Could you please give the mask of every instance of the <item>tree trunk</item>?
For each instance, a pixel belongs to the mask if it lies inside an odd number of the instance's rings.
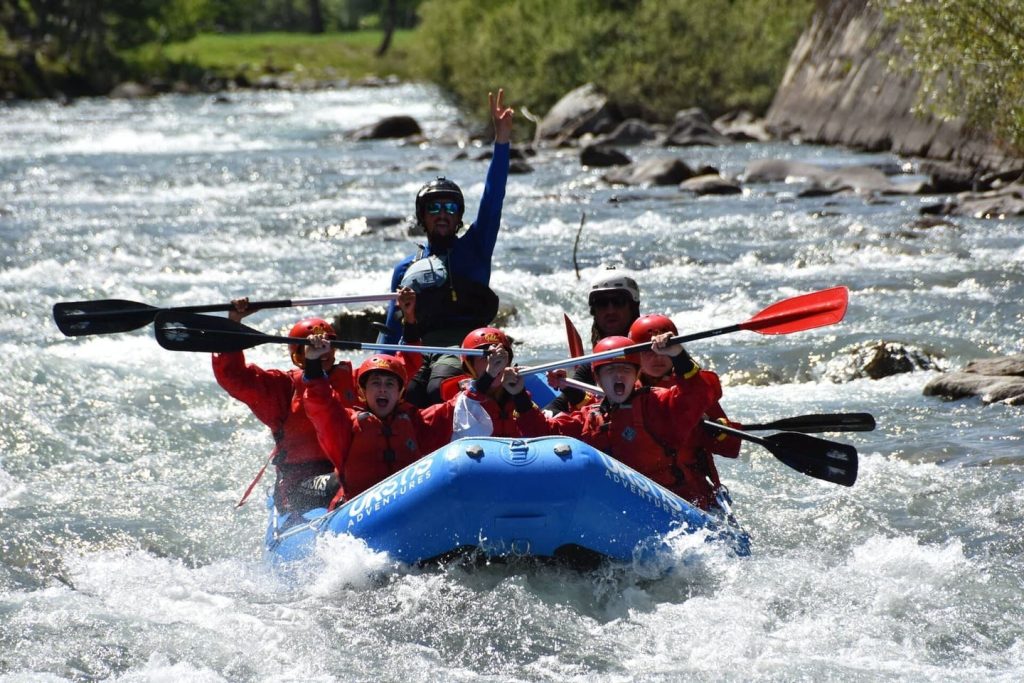
[[[324,33],[324,23],[320,0],[309,0],[310,24],[310,33],[315,34],[320,34]]]
[[[386,0],[383,12],[384,35],[381,44],[375,54],[380,57],[386,53],[390,46],[397,19],[397,0]]]

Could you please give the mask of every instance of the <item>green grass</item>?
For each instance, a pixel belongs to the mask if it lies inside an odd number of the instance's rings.
[[[384,35],[381,31],[364,31],[315,35],[295,33],[223,34],[201,34],[186,42],[162,46],[150,45],[125,55],[129,60],[142,64],[169,63],[187,63],[192,66],[230,76],[241,74],[252,80],[262,75],[292,72],[300,79],[323,80],[395,75],[404,80],[420,78],[423,72],[416,68],[408,54],[408,49],[415,39],[414,31],[395,31],[389,51],[382,57],[376,57],[376,51]]]

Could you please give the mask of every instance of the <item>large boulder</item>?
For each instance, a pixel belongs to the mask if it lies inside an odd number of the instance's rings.
[[[827,364],[823,374],[825,379],[838,383],[842,383],[864,378],[879,379],[892,375],[922,370],[930,370],[943,369],[944,361],[937,353],[921,348],[892,341],[877,341],[853,345],[841,349]]]
[[[613,169],[604,175],[602,179],[611,184],[631,185],[676,185],[694,176],[694,171],[684,162],[678,158],[665,159],[651,158],[638,163]]]
[[[592,144],[583,147],[580,151],[580,159],[581,165],[595,168],[602,167],[623,166],[631,163],[631,159],[624,153],[614,148],[603,145],[596,144]]]
[[[1012,405],[1024,405],[1024,355],[1015,355],[1007,357],[975,360],[968,363],[963,370],[944,374],[932,380],[924,387],[923,392],[925,396],[937,396],[951,400],[978,396],[985,403],[1003,402]]]
[[[613,130],[621,120],[620,112],[593,83],[588,83],[569,92],[557,102],[538,124],[535,135],[537,140],[552,143],[557,143],[577,138],[587,133],[598,135]]]
[[[704,111],[699,108],[692,108],[677,112],[674,121],[662,143],[666,146],[717,146],[730,143],[732,140],[718,131],[714,126]]]
[[[351,138],[355,140],[390,139],[401,138],[422,135],[422,130],[419,124],[413,117],[405,115],[397,115],[383,118],[375,123],[359,129],[352,133]]]
[[[1004,187],[986,192],[974,193],[961,193],[954,198],[939,204],[922,207],[920,213],[927,215],[941,215],[964,216],[979,218],[1003,218],[1024,216],[1024,184],[1012,184]]]

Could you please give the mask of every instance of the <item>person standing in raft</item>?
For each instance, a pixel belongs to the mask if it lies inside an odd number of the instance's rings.
[[[577,438],[612,456],[702,509],[709,509],[714,494],[709,483],[685,460],[693,455],[689,447],[693,433],[708,409],[720,399],[720,391],[702,380],[699,367],[681,345],[666,345],[671,335],[665,334],[653,337],[653,352],[672,358],[673,382],[670,388],[637,387],[637,379],[641,364],[639,354],[629,353],[594,361],[592,366],[599,385],[606,394],[602,402],[550,418],[538,410],[526,410],[518,415],[519,426],[524,436],[529,437],[557,434]],[[594,348],[595,353],[624,349],[634,343],[628,337],[610,336],[600,341]],[[514,367],[506,371],[504,385],[513,394],[521,389],[522,381]],[[548,377],[553,386],[562,383],[566,370],[554,370]]]
[[[416,221],[426,232],[427,244],[397,264],[392,275],[391,290],[409,286],[418,293],[417,314],[423,343],[434,346],[454,346],[471,330],[491,323],[497,313],[499,300],[489,286],[492,258],[499,230],[510,158],[510,145],[514,110],[503,105],[504,91],[499,89],[496,97],[489,93],[489,102],[495,133],[495,143],[476,220],[461,236],[465,206],[464,194],[456,183],[442,176],[429,182],[417,192],[415,204]],[[410,388],[409,399],[421,407],[440,401],[440,383],[447,378],[461,373],[458,356],[444,354],[426,359],[425,366]],[[384,331],[378,337],[378,343],[399,343],[401,331],[398,309],[392,304],[387,311]]]
[[[316,335],[310,338],[313,343],[306,352],[304,378],[305,383],[304,402],[307,414],[315,428],[319,443],[331,462],[341,484],[330,504],[331,509],[359,494],[455,438],[482,434],[477,420],[467,418],[482,415],[479,403],[491,383],[502,374],[508,362],[508,354],[498,347],[487,359],[485,371],[462,392],[446,402],[419,409],[401,398],[409,379],[402,359],[388,355],[374,355],[363,362],[355,374],[361,401],[356,407],[346,406],[333,391],[320,365],[320,357],[330,349],[324,336]]]
[[[333,464],[319,444],[314,426],[307,416],[303,401],[302,369],[305,361],[304,346],[292,343],[288,347],[295,369],[288,371],[265,369],[246,362],[243,351],[212,354],[213,371],[218,384],[232,397],[246,404],[257,418],[270,428],[275,446],[268,460],[244,493],[238,505],[243,505],[271,462],[275,465],[276,475],[273,497],[278,512],[301,513],[313,508],[326,507],[337,491],[338,483]],[[334,350],[329,347],[324,363],[330,388],[339,401],[353,406],[357,399],[351,362],[334,360]],[[318,335],[330,339],[335,337],[334,328],[323,318],[310,317],[296,322],[288,335],[298,339]],[[401,291],[397,301],[405,316],[405,334],[410,340],[419,337],[415,329],[415,294],[410,288]],[[233,299],[234,310],[227,317],[237,323],[253,312],[249,308],[249,298]],[[419,363],[420,354],[404,354],[414,363]]]
[[[596,345],[600,340],[610,336],[626,336],[632,322],[639,317],[640,291],[636,280],[625,275],[612,272],[603,275],[593,282],[588,297],[590,312],[593,318],[591,330],[591,344]],[[543,408],[549,416],[574,410],[596,401],[597,397],[577,389],[566,387]],[[590,366],[585,364],[576,367],[573,372],[573,379],[588,384],[595,384],[594,376]]]
[[[702,426],[698,425],[691,436],[688,452],[677,459],[681,467],[694,468],[693,475],[698,478],[705,477],[709,480],[714,494],[720,491],[727,494],[721,482],[712,454],[730,458],[738,457],[742,441],[737,437],[720,432],[713,435]],[[675,383],[672,359],[650,349],[640,352],[641,365],[638,380],[639,386],[669,388]],[[656,336],[666,334],[673,337],[678,335],[677,327],[667,315],[649,314],[640,317],[631,324],[628,336],[634,344],[649,342]],[[742,428],[741,424],[730,421],[719,402],[715,401],[706,411],[706,418],[736,428]],[[722,392],[720,379],[715,372],[702,369],[698,375],[719,396]]]

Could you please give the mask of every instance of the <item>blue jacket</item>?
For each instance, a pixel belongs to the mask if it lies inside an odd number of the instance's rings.
[[[448,253],[448,266],[451,272],[459,276],[484,285],[489,285],[492,257],[498,235],[508,173],[510,154],[510,143],[495,143],[493,154],[488,171],[476,221],[455,242]],[[382,332],[378,337],[378,343],[398,344],[401,337],[401,322],[396,304],[392,301],[388,307],[385,323],[388,329],[387,333]],[[391,291],[397,291],[406,271],[415,259],[430,256],[432,252],[429,242],[421,253],[412,254],[402,260],[394,269],[390,287]]]

